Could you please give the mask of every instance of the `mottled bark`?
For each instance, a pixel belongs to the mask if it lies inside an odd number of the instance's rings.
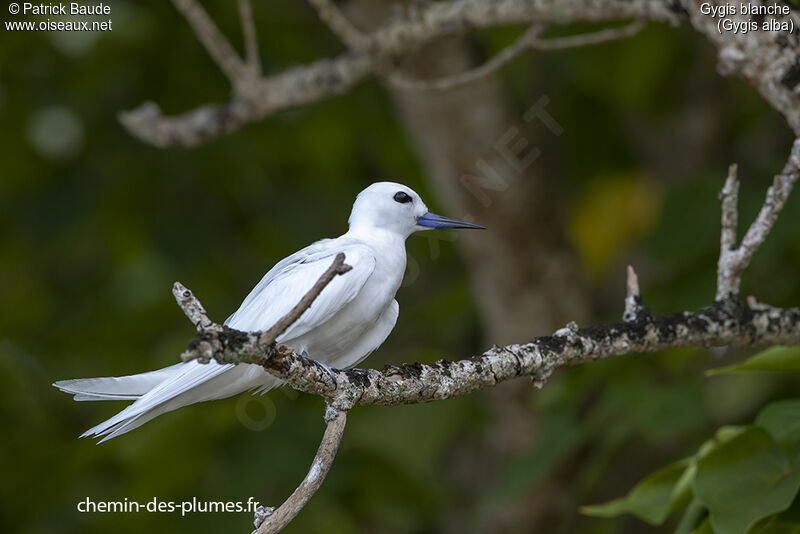
[[[265,342],[259,333],[250,333],[222,327],[203,330],[183,355],[184,359],[205,359],[210,357],[220,363],[244,363],[257,364],[299,391],[323,397],[335,410],[346,411],[356,405],[389,405],[412,404],[450,399],[485,389],[515,378],[530,377],[536,387],[542,387],[556,369],[607,357],[656,352],[670,348],[687,347],[792,345],[800,344],[800,308],[749,307],[734,298],[716,302],[711,306],[698,311],[656,315],[641,310],[634,320],[582,328],[572,323],[550,335],[535,338],[528,343],[496,346],[473,358],[455,361],[441,360],[428,365],[419,363],[386,366],[383,370],[329,370],[312,360],[296,353],[290,347]],[[192,296],[184,297],[184,302],[196,299]]]

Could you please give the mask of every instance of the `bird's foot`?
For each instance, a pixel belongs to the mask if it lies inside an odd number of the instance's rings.
[[[353,368],[348,368],[347,371],[352,371],[359,374],[367,374],[370,372],[369,371],[365,369],[352,367]]]
[[[310,358],[308,353],[305,349],[301,353],[302,356],[308,359],[322,367],[327,371],[333,382],[335,389],[338,385],[335,374],[332,368],[323,362]]]

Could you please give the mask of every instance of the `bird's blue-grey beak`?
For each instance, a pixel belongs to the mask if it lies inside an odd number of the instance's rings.
[[[456,228],[479,229],[487,229],[484,227],[476,224],[449,218],[434,214],[429,212],[422,216],[417,221],[417,225],[430,228],[441,229]]]

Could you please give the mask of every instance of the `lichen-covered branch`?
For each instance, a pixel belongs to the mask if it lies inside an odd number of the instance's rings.
[[[363,54],[346,53],[332,60],[324,59],[307,66],[294,67],[275,75],[263,78],[254,85],[246,99],[243,93],[237,93],[227,102],[202,106],[176,116],[165,116],[155,102],[145,102],[135,109],[120,113],[119,120],[130,133],[145,142],[161,148],[172,146],[196,146],[221,135],[228,133],[280,111],[297,107],[345,92],[369,75],[372,65],[371,58]]]
[[[200,344],[208,342],[216,348],[211,354],[197,354],[198,357],[212,357],[221,363],[257,363],[299,391],[321,396],[337,409],[346,410],[355,405],[391,405],[419,403],[447,399],[472,393],[518,377],[530,377],[540,386],[558,368],[608,357],[639,353],[650,353],[677,347],[788,345],[800,344],[800,308],[750,309],[737,300],[725,300],[699,311],[657,315],[640,312],[636,320],[581,328],[573,324],[549,336],[539,337],[527,343],[496,347],[470,359],[456,361],[440,360],[431,364],[405,364],[367,371],[335,370],[332,376],[314,361],[294,353],[291,348],[281,345],[259,343],[259,335],[227,329],[202,333],[198,337]],[[186,352],[184,357],[193,357],[197,351],[197,345]]]
[[[722,205],[720,253],[718,268],[716,300],[722,300],[733,297],[738,297],[742,274],[749,264],[753,255],[767,237],[786,201],[800,173],[800,138],[793,143],[788,160],[781,173],[775,176],[767,192],[765,200],[756,218],[748,229],[740,244],[736,246],[737,228],[737,206],[739,185],[736,165],[731,165],[725,184],[720,194]]]
[[[278,112],[342,93],[369,76],[385,77],[399,85],[414,85],[387,67],[387,59],[407,55],[435,38],[493,26],[567,24],[581,22],[603,22],[632,19],[677,23],[684,19],[713,43],[718,51],[720,71],[727,75],[737,75],[751,82],[771,105],[784,115],[796,134],[800,134],[800,93],[794,90],[800,82],[800,64],[797,34],[779,31],[758,31],[735,35],[718,32],[715,18],[701,13],[699,0],[459,0],[412,4],[403,16],[395,17],[367,35],[354,27],[331,1],[312,0],[321,17],[351,50],[331,59],[321,59],[311,64],[263,77],[255,77],[195,0],[173,0],[192,26],[201,41],[236,89],[229,103],[204,106],[177,116],[164,116],[156,104],[148,102],[119,116],[123,126],[142,141],[158,146],[193,146]],[[574,36],[555,41],[535,40],[526,47],[521,44],[482,69],[488,71],[498,68],[511,57],[526,48],[548,49],[592,43],[592,39],[606,40],[609,36],[601,32],[592,37]],[[480,78],[486,73],[479,70],[456,78],[457,83],[435,83],[429,88],[443,90]],[[255,46],[250,35],[247,39],[250,63]],[[612,34],[621,30],[603,30]]]

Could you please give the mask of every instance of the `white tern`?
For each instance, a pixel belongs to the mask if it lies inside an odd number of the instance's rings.
[[[430,213],[418,194],[406,186],[390,182],[377,182],[364,189],[356,198],[349,219],[349,231],[337,238],[320,240],[280,261],[265,275],[225,323],[228,327],[250,332],[267,330],[286,314],[309,290],[331,264],[336,254],[342,252],[351,270],[334,278],[301,317],[278,337],[277,341],[330,367],[345,368],[355,366],[381,345],[394,327],[398,317],[399,307],[394,297],[401,284],[406,266],[405,240],[414,232],[436,228],[484,228],[474,224],[447,218]],[[128,376],[64,380],[52,384],[80,401],[97,400],[131,400],[135,401],[111,418],[88,430],[82,436],[104,436],[101,442],[123,434],[164,413],[195,403],[228,397],[248,390],[263,393],[282,383],[259,366],[252,364],[220,364],[214,361],[204,364],[193,360],[150,372]]]

